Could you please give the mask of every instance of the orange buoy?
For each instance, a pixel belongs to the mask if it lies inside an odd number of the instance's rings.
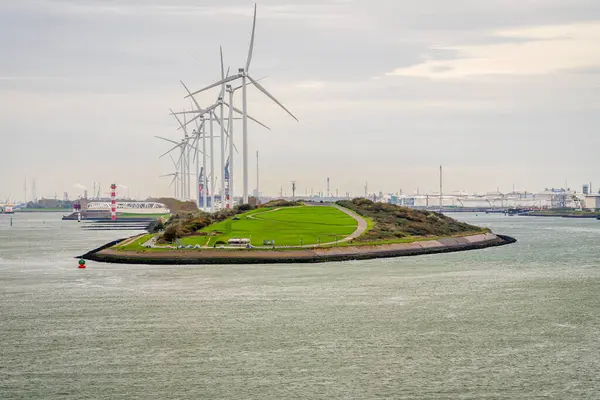
[[[86,268],[85,263],[86,263],[85,260],[81,259],[80,258],[78,268],[81,269],[82,269]]]

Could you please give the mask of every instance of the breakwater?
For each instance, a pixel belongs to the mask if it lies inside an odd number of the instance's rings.
[[[400,243],[390,244],[320,248],[279,250],[214,249],[162,251],[158,252],[146,251],[140,252],[119,250],[112,248],[115,243],[90,252],[83,256],[84,259],[102,262],[132,264],[160,264],[167,265],[190,264],[262,264],[285,263],[315,263],[409,256],[444,253],[482,249],[514,243],[516,239],[506,236],[489,233],[464,237],[422,241],[410,243]]]

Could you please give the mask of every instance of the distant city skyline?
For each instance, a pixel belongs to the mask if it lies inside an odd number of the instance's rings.
[[[97,198],[97,194],[100,193],[100,198],[109,198],[110,192],[110,184],[103,186],[98,181],[89,188],[79,183],[73,185],[71,189],[60,192],[41,194],[36,193],[37,180],[32,178],[27,185],[28,190],[26,198],[24,188],[19,194],[0,197],[0,204],[6,200],[21,202],[37,199],[55,199],[63,200],[67,198],[74,201],[87,194],[88,198]],[[586,186],[589,193],[599,193],[600,187],[594,186],[593,181],[576,186],[568,185],[568,187],[562,185],[552,186],[536,189],[519,188],[515,187],[505,190],[499,187],[481,192],[458,189],[451,189],[443,190],[444,195],[452,195],[467,194],[482,195],[498,192],[503,194],[514,193],[540,193],[549,190],[561,190],[566,188],[577,193],[583,193]],[[330,187],[330,196],[327,196],[327,181],[323,188],[296,186],[296,197],[300,198],[309,197],[320,197],[343,198],[348,194],[352,197],[365,197],[364,188],[362,192],[352,192],[339,188]],[[386,196],[400,194],[408,196],[417,195],[432,195],[439,194],[439,187],[429,191],[424,191],[420,186],[413,190],[402,188],[388,191],[372,188],[368,190],[368,195]],[[127,186],[119,184],[117,189],[118,197],[123,199],[127,198],[139,200],[144,200],[151,197],[173,197],[172,193],[164,195],[144,194],[140,191],[133,191]],[[286,185],[281,185],[277,192],[259,192],[260,196],[271,198],[282,197],[291,197],[292,186],[291,182]],[[254,188],[251,195],[256,196],[256,192]]]
[[[587,182],[600,189],[600,136],[596,131],[600,123],[600,53],[596,50],[600,34],[600,3],[590,0],[505,1],[377,0],[369,3],[337,0],[257,1],[259,8],[253,75],[266,77],[269,89],[300,118],[297,124],[251,88],[249,95],[253,115],[271,126],[271,132],[251,126],[249,152],[261,151],[260,191],[274,196],[291,181],[297,181],[297,195],[311,189],[326,193],[328,176],[331,190],[363,196],[367,180],[372,192],[434,192],[438,190],[438,165],[444,165],[444,191],[481,192],[521,190],[540,191],[547,187],[568,187],[580,191]],[[97,181],[107,188],[113,182],[127,186],[132,197],[173,196],[169,181],[158,177],[171,171],[170,159],[157,159],[166,149],[153,135],[180,139],[175,120],[167,114],[169,107],[189,107],[178,80],[197,88],[219,79],[218,46],[223,45],[226,66],[242,65],[247,53],[253,1],[246,0],[208,1],[188,0],[114,1],[11,0],[0,3],[0,50],[4,56],[0,69],[0,171],[0,200],[24,197],[24,178],[35,179],[37,197],[78,195],[77,183],[89,188]],[[215,90],[200,97],[203,105],[214,101]],[[255,170],[250,169],[250,192],[254,190]],[[237,161],[235,173],[239,178],[241,163]],[[241,193],[241,181],[236,182],[236,194]]]

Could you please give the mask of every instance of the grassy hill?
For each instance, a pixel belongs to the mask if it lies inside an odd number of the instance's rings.
[[[274,241],[275,246],[294,246],[333,243],[348,237],[357,230],[358,224],[356,219],[335,207],[324,205],[307,206],[289,202],[276,201],[253,210],[248,204],[210,214],[202,212],[190,213],[179,213],[172,216],[158,239],[159,244],[179,243],[186,246],[214,246],[227,243],[228,239],[237,238],[250,239],[252,246],[263,246],[265,241]],[[338,205],[353,211],[367,220],[368,230],[350,242],[336,243],[336,245],[348,245],[405,242],[443,237],[462,236],[469,234],[481,233],[484,229],[457,221],[444,215],[433,212],[416,210],[382,203],[374,203],[366,199],[355,199],[351,201],[339,201]]]
[[[355,240],[360,242],[389,241],[419,237],[442,237],[462,235],[470,233],[478,233],[484,231],[484,229],[455,220],[442,214],[381,203],[375,203],[362,197],[348,201],[338,201],[337,204],[353,211],[362,216],[371,220],[373,226],[363,235]]]
[[[253,246],[262,246],[264,240],[274,240],[277,246],[292,246],[331,242],[344,238],[354,232],[358,226],[356,220],[334,207],[318,206],[300,206],[296,207],[275,208],[271,207],[257,209],[238,215],[232,219],[228,219],[208,226],[191,235],[182,238],[181,243],[185,245],[213,245],[219,242],[225,242],[232,238],[250,238]]]

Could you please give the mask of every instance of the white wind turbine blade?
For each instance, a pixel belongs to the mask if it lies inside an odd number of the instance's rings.
[[[196,149],[196,145],[199,140],[204,133],[202,130],[204,128],[205,124],[206,121],[204,120],[203,119],[201,123],[198,123],[198,119],[197,121],[196,119],[195,124],[197,128],[195,132],[193,145],[192,145],[195,151],[194,155],[193,162],[195,162],[198,154],[199,152],[203,154],[205,154],[203,152],[198,149]]]
[[[169,188],[172,187],[172,186],[176,181],[178,177],[176,174],[172,174],[174,175],[172,180],[169,186]]]
[[[196,136],[192,144],[192,148],[194,151],[194,155],[192,159],[192,162],[196,162],[197,156],[198,158],[198,152],[199,154],[200,150],[196,148],[196,144],[198,140],[198,137]]]
[[[188,133],[186,128],[187,124],[187,119],[185,113],[183,116],[183,122],[184,122],[183,126],[180,127],[183,128],[184,132],[184,136],[187,144],[188,137]],[[179,121],[179,118],[176,119]],[[185,112],[185,109],[184,110]]]
[[[219,106],[218,102],[217,104],[213,104],[213,105],[203,110],[199,111],[198,115],[193,118],[185,123],[184,125],[177,129],[179,130],[190,124],[192,122],[201,117],[205,114],[213,110],[217,107]]]
[[[247,118],[253,121],[269,130],[271,130],[269,127],[257,120],[249,115],[247,115]],[[228,104],[229,103],[224,102],[225,105],[232,108],[235,112],[241,115],[243,115],[243,112],[234,106],[233,107]]]
[[[174,112],[170,114],[174,116],[182,115],[193,114],[197,114],[203,112],[203,110],[195,110],[193,109],[188,111],[184,111]]]
[[[220,46],[220,53],[221,73],[221,80],[223,81],[225,78],[224,68],[223,53],[222,46]],[[225,91],[225,83],[222,83],[221,86],[220,98],[223,98]],[[229,74],[229,70],[228,68],[228,72]]]
[[[230,140],[230,136],[231,135],[227,134],[226,139],[226,146],[225,144],[226,148],[227,148],[229,140]],[[239,155],[239,152],[235,144],[236,143],[233,143],[233,147],[237,155],[238,153]]]
[[[159,177],[167,177],[172,176],[177,174],[174,173],[169,173],[171,174],[167,174],[159,175]]]
[[[187,144],[187,147],[190,147],[193,151],[194,149],[194,154],[193,161],[195,162],[198,153],[204,155],[204,153],[203,151],[199,149],[196,152],[195,144],[199,139],[199,137],[197,135],[194,139],[193,144]],[[209,160],[211,157],[210,155],[206,155],[206,156]],[[215,136],[213,137],[217,138],[220,136]]]
[[[195,98],[190,91],[186,85],[180,80],[181,83],[185,89],[188,94],[188,98],[189,97],[192,99],[198,110],[201,110],[202,108],[196,100]]]
[[[172,109],[168,109],[171,111],[171,115],[173,115],[177,120],[180,126],[180,128],[178,128],[179,130],[182,126],[183,128],[183,125],[180,119],[178,118],[180,117],[177,117],[176,113],[174,113]]]
[[[178,145],[181,143],[173,140],[158,136],[155,136],[155,138],[158,138],[165,141]]]
[[[178,169],[179,166],[176,163],[174,159],[170,153],[169,156],[175,168]]]
[[[168,151],[163,154],[160,156],[158,157],[161,158],[166,155],[170,153],[174,150],[180,147],[180,144],[179,144],[175,146]],[[176,163],[179,165],[180,160]]]
[[[248,72],[250,67],[253,52],[255,33],[256,21],[257,7],[255,2],[254,7],[254,11],[253,24],[251,38],[246,67],[245,71]]]
[[[240,85],[232,89],[234,92],[242,88],[243,86],[244,85]],[[259,82],[267,78],[267,76],[265,76],[255,80],[258,81],[260,81]],[[252,85],[252,82],[248,81],[246,84],[246,86]]]
[[[229,125],[229,120],[228,122],[228,126],[226,127],[224,127],[224,132],[226,135],[226,143],[227,145],[230,134],[229,136],[229,130],[230,126]],[[217,116],[213,111],[212,114],[219,125],[221,125],[221,122],[220,122],[218,117]],[[233,146],[237,154],[239,154],[239,153],[234,143]],[[215,138],[219,138],[221,136],[214,136]],[[228,105],[227,103],[223,102],[223,104]]]
[[[212,114],[215,121],[220,127],[222,124],[219,117],[212,110],[211,114]],[[227,137],[229,136],[228,129],[230,127],[225,127],[224,125],[223,129],[226,136]],[[220,134],[219,136],[212,136],[215,138],[220,138]],[[223,102],[223,104],[227,104],[225,103]]]
[[[228,77],[224,79],[199,90],[189,94],[188,96],[185,96],[185,98],[192,96],[210,89],[235,80],[239,78],[240,77],[239,73],[238,75],[234,75],[230,77]]]
[[[200,152],[200,150],[196,148],[196,144],[198,140],[198,136],[196,133],[196,131],[194,131],[193,136],[189,138],[193,140],[192,141],[191,146],[188,142],[188,147],[192,150],[194,154],[192,160],[192,162],[195,162],[198,152]]]
[[[254,85],[257,88],[273,101],[277,104],[284,110],[293,118],[298,122],[298,118],[297,118],[281,103],[275,98],[258,82],[248,75],[248,78]]]
[[[181,151],[182,150],[180,154],[179,158],[177,162],[179,165],[182,161],[183,156],[184,158],[185,152],[182,146],[183,146],[183,142],[181,146],[180,144]]]

